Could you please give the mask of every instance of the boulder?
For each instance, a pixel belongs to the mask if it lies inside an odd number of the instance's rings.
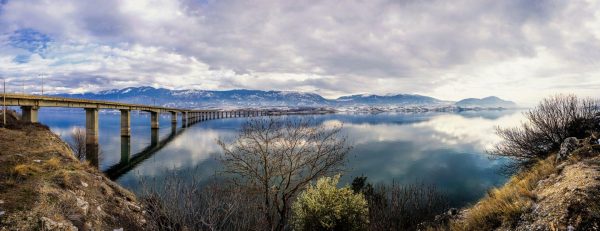
[[[579,144],[579,140],[575,137],[567,137],[562,143],[559,151],[556,158],[557,162],[560,161],[565,160],[574,150],[578,148]]]

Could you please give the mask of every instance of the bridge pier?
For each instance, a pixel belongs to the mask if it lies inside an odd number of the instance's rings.
[[[177,112],[172,111],[171,114],[171,123],[172,127],[177,127]]]
[[[22,112],[22,120],[26,122],[35,123],[39,122],[38,121],[38,111],[39,107],[37,106],[21,106]]]
[[[99,127],[98,108],[85,108],[86,114],[86,159],[94,166],[98,167],[99,162],[98,161],[99,144],[98,139],[99,133],[98,131]]]
[[[184,128],[188,126],[187,121],[187,112],[181,112],[182,128]]]
[[[131,133],[130,122],[130,111],[128,110],[122,109],[121,111],[120,109],[121,117],[120,115],[121,131],[121,136],[124,137],[130,137]]]
[[[159,129],[151,129],[151,146],[156,146],[158,143],[159,133]]]
[[[131,138],[129,137],[123,137],[122,135],[121,140],[121,156],[119,164],[120,163],[124,163],[122,164],[128,163],[130,159],[131,149]]]
[[[159,113],[156,111],[150,111],[151,115],[151,128],[154,129],[159,129]]]

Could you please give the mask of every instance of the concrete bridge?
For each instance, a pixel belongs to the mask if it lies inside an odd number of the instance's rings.
[[[178,121],[177,119],[180,115],[182,119],[181,127],[187,127],[195,123],[207,120],[226,118],[251,117],[267,115],[267,111],[259,110],[203,110],[174,108],[136,104],[131,104],[116,102],[47,96],[19,94],[3,94],[3,104],[7,106],[19,106],[22,111],[22,120],[34,123],[38,122],[38,110],[42,107],[79,108],[86,110],[86,156],[91,163],[96,166],[98,165],[98,156],[99,146],[98,142],[99,130],[99,110],[105,109],[114,110],[119,110],[121,114],[121,137],[130,137],[131,133],[130,122],[130,117],[131,111],[144,111],[150,113],[150,126],[152,130],[152,134],[158,134],[159,124],[159,114],[168,112],[171,116],[171,123],[172,129],[176,129]],[[156,136],[152,135],[153,143]]]

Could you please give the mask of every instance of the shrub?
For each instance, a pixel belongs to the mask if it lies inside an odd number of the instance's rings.
[[[580,99],[573,95],[557,95],[545,99],[535,108],[525,113],[526,121],[518,127],[510,128],[497,128],[497,133],[503,140],[488,152],[494,156],[509,157],[515,160],[518,167],[529,167],[539,160],[544,159],[553,152],[557,151],[564,139],[571,137],[584,138],[591,131],[600,129],[600,104],[597,100],[587,99]]]
[[[401,185],[395,182],[390,185],[379,184],[374,186],[367,182],[367,177],[355,177],[352,183],[352,189],[363,194],[368,202],[369,210],[370,230],[417,230],[419,225],[425,222],[429,222],[434,220],[435,216],[443,213],[449,209],[449,205],[448,200],[445,194],[437,189],[434,185],[424,184],[413,184]]]
[[[137,194],[146,208],[149,225],[148,230],[259,230],[266,225],[263,220],[262,214],[259,209],[258,198],[244,190],[225,183],[210,182],[206,183],[200,178],[196,177],[198,169],[192,170],[168,170],[163,173],[164,178],[143,178],[138,182],[141,186],[141,191]]]
[[[337,188],[336,186],[339,180],[339,175],[331,178],[327,177],[320,178],[314,186],[310,186],[303,192],[299,196],[293,205],[292,209],[293,213],[293,223],[295,230],[366,230],[368,226],[368,213],[367,202],[362,194],[353,192],[349,187]]]

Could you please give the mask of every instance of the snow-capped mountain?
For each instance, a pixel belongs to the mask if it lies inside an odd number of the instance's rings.
[[[102,91],[95,93],[71,94],[59,94],[55,96],[124,102],[129,103],[157,105],[188,108],[245,107],[343,107],[347,108],[364,107],[400,107],[404,108],[419,107],[499,107],[514,107],[514,103],[502,100],[496,97],[490,97],[482,99],[466,99],[458,102],[446,101],[426,96],[406,94],[372,95],[367,94],[344,96],[334,99],[327,99],[317,94],[291,91],[272,91],[250,90],[241,89],[220,91],[204,90],[171,90],[163,88],[146,87],[130,87],[122,89],[115,89]]]
[[[61,94],[56,96],[116,101],[122,102],[142,104],[160,105],[172,107],[184,107],[188,108],[213,107],[280,107],[284,106],[301,107],[308,107],[327,106],[331,102],[317,94],[309,93],[280,91],[240,90],[214,91],[198,90],[171,90],[163,88],[143,87],[128,87],[130,88],[106,90],[95,93],[71,94]]]
[[[376,106],[381,105],[400,105],[404,106],[417,105],[435,105],[448,104],[449,102],[444,101],[434,98],[426,96],[418,95],[405,94],[389,95],[382,96],[376,95],[361,94],[357,95],[343,96],[335,100],[338,104],[345,105],[353,104],[356,105],[372,105]]]
[[[455,103],[457,107],[470,108],[476,107],[485,108],[516,108],[517,104],[511,101],[507,101],[494,96],[484,98],[480,99],[476,98],[469,98],[461,100]]]

